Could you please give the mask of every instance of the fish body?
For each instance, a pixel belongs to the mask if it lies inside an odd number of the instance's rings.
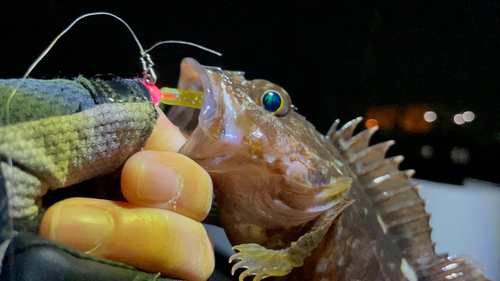
[[[431,216],[425,212],[425,202],[418,196],[418,188],[409,182],[413,171],[399,171],[398,166],[403,157],[385,158],[385,154],[393,141],[369,146],[370,138],[377,128],[365,130],[353,137],[353,132],[361,119],[355,119],[337,131],[335,123],[327,135],[322,135],[302,116],[295,111],[287,92],[277,85],[265,80],[245,80],[243,73],[202,66],[192,59],[185,59],[181,65],[181,74],[178,87],[183,90],[204,91],[205,95],[197,126],[180,152],[195,160],[211,175],[221,224],[231,242],[239,252],[231,258],[239,261],[233,269],[246,268],[240,275],[240,280],[252,275],[256,281],[274,275],[288,280],[427,280],[485,280],[480,269],[468,257],[451,257],[435,254],[428,221]],[[271,104],[279,100],[281,104]]]

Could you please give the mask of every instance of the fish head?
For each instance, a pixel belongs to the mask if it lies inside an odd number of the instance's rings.
[[[288,93],[282,87],[263,79],[246,80],[243,72],[233,71],[224,71],[218,68],[204,67],[193,59],[188,58],[182,61],[179,88],[186,90],[204,91],[204,102],[200,112],[198,125],[180,152],[190,157],[206,169],[213,178],[216,200],[220,207],[230,206],[230,212],[251,213],[250,217],[263,219],[272,224],[295,226],[310,220],[343,200],[348,194],[352,179],[344,174],[340,157],[335,157],[334,148],[325,137],[316,131],[315,127],[295,111]]]

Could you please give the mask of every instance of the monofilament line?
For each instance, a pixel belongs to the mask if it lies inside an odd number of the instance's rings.
[[[22,78],[7,100],[5,108],[6,120],[6,125],[10,125],[10,118],[9,111],[10,103],[13,97],[16,93],[27,77],[32,71],[36,66],[46,55],[52,48],[59,39],[61,37],[75,25],[79,21],[84,18],[92,16],[103,15],[110,16],[117,19],[125,25],[131,33],[138,46],[140,50],[140,54],[144,55],[145,53],[141,44],[137,38],[135,34],[127,23],[123,20],[117,16],[113,14],[105,12],[97,12],[85,14],[81,16],[76,19],[65,29],[58,35],[44,51],[30,66]]]
[[[10,107],[10,103],[17,91],[19,89],[26,79],[36,66],[46,55],[52,48],[58,40],[78,22],[82,19],[87,17],[101,15],[110,16],[118,20],[124,24],[130,32],[138,46],[140,51],[140,55],[143,57],[150,51],[156,47],[163,44],[174,43],[188,45],[193,46],[220,56],[222,56],[222,54],[213,50],[194,43],[184,41],[174,40],[162,41],[155,44],[151,47],[145,51],[142,46],[136,35],[127,23],[119,17],[113,14],[105,12],[95,12],[82,15],[76,19],[54,39],[51,43],[37,59],[32,63],[15,88],[8,98],[6,104],[5,109],[6,121],[6,125],[10,125],[10,116],[9,111]]]
[[[218,56],[222,56],[222,54],[216,51],[197,44],[185,41],[173,40],[169,40],[167,41],[163,41],[156,43],[151,47],[145,51],[145,53],[149,53],[151,50],[160,45],[165,44],[172,43],[188,45],[193,46],[198,48],[212,53]]]

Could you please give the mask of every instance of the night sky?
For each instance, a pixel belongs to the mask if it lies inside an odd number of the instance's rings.
[[[410,106],[427,106],[439,115],[431,131],[424,134],[408,132],[397,126],[390,130],[383,130],[375,136],[376,141],[395,139],[397,143],[389,155],[403,154],[407,157],[402,168],[416,168],[418,177],[447,182],[460,183],[464,176],[499,182],[500,130],[498,109],[500,105],[500,1],[336,1],[301,4],[286,3],[260,5],[256,2],[242,3],[238,1],[207,1],[203,3],[186,1],[137,1],[132,5],[116,1],[105,3],[46,1],[25,1],[21,4],[12,2],[0,10],[0,29],[2,36],[0,55],[0,78],[20,77],[56,35],[78,16],[89,12],[104,11],[113,13],[125,20],[135,32],[145,48],[161,40],[186,40],[223,52],[222,58],[184,45],[163,45],[151,52],[159,77],[158,86],[175,86],[181,59],[189,55],[204,64],[220,66],[225,69],[245,71],[248,79],[265,78],[287,89],[300,113],[304,115],[324,134],[335,119],[340,118],[344,122],[359,116],[365,116],[370,107],[391,106],[397,108],[399,117]],[[81,74],[88,77],[103,73],[111,73],[123,77],[135,77],[141,72],[138,48],[125,27],[114,18],[99,16],[84,19],[62,38],[31,74],[35,78],[73,77]],[[471,157],[465,165],[450,162],[450,151],[455,148],[466,149]],[[467,110],[473,111],[477,117],[473,122],[459,126],[453,123],[452,116]],[[422,157],[420,148],[429,144],[435,153],[429,160]]]

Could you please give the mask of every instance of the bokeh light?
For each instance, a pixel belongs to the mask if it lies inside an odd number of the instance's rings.
[[[463,118],[464,121],[466,122],[470,122],[474,120],[475,116],[475,114],[474,113],[470,111],[467,111],[462,114]]]
[[[404,130],[411,133],[429,133],[432,128],[432,124],[426,121],[421,117],[425,115],[425,113],[430,111],[430,107],[423,105],[409,105],[404,111],[402,115],[400,115],[398,125]]]
[[[368,119],[365,124],[367,128],[371,128],[378,125],[378,121],[375,119]]]
[[[376,120],[378,126],[383,130],[391,130],[395,126],[398,113],[397,112],[397,106],[382,106],[380,107],[373,107],[369,108],[364,116],[365,120],[373,119]]]
[[[424,159],[430,159],[434,154],[434,149],[429,145],[424,145],[421,149],[421,154]]]
[[[454,164],[459,164],[463,165],[467,164],[470,160],[470,156],[469,152],[467,148],[463,148],[455,147],[451,150],[450,157],[451,159]]]
[[[465,123],[465,121],[462,114],[456,114],[453,119],[456,124],[461,125]]]
[[[437,118],[437,114],[433,111],[428,111],[424,113],[424,119],[425,121],[430,123],[435,121]]]

